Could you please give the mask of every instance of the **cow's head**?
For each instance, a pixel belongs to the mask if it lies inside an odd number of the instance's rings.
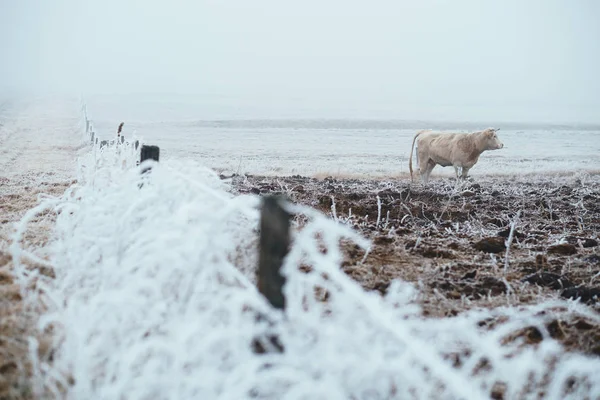
[[[496,132],[500,129],[488,128],[481,133],[483,133],[485,148],[487,150],[495,150],[503,148],[503,143],[499,139]]]

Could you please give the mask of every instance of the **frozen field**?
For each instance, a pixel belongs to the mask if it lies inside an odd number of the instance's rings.
[[[198,123],[179,116],[177,124],[149,109],[140,111],[149,119],[132,119],[126,127],[163,149],[161,162],[143,179],[135,167],[137,156],[131,147],[92,148],[82,129],[77,102],[39,101],[14,105],[3,129],[4,150],[2,206],[13,211],[5,225],[0,282],[11,295],[1,322],[8,321],[0,335],[0,367],[11,372],[0,384],[10,398],[92,399],[371,399],[596,398],[600,395],[596,335],[600,322],[594,297],[576,303],[560,289],[582,284],[591,293],[598,288],[598,176],[486,177],[479,184],[438,181],[426,187],[392,179],[334,179],[239,177],[223,180],[206,166],[255,173],[395,176],[400,173],[359,162],[364,139],[375,137],[382,143],[363,146],[374,157],[393,152],[384,143],[411,139],[412,129],[309,127],[295,128],[286,120],[277,129],[252,122]],[[294,200],[291,250],[282,269],[288,280],[284,288],[287,305],[284,314],[271,308],[257,291],[255,281],[260,197],[255,195],[284,191]],[[116,111],[87,104],[90,116],[103,137],[111,137],[120,120]],[[276,335],[286,350],[258,354],[250,344],[264,335]],[[570,160],[565,132],[550,146],[560,160]],[[510,248],[487,254],[473,245],[484,239]],[[254,170],[240,167],[239,156],[251,153],[255,158]],[[323,145],[337,140],[343,143],[341,157]],[[498,235],[512,223],[516,228],[514,241]],[[522,280],[538,270],[544,273],[537,284]],[[279,139],[300,136],[291,151]],[[551,171],[552,162],[527,157],[548,167],[537,172]],[[197,152],[212,142],[212,153],[202,156]],[[572,150],[590,155],[589,144]],[[327,162],[339,161],[339,170],[330,171]],[[593,137],[597,132],[582,131],[577,134]],[[256,312],[267,318],[257,322]]]
[[[336,120],[311,120],[294,118],[250,120],[248,115],[236,115],[235,110],[224,110],[216,114],[224,117],[218,120],[207,114],[205,105],[195,104],[191,98],[161,100],[156,98],[136,100],[129,99],[91,98],[88,103],[101,137],[113,137],[120,122],[125,121],[125,134],[135,131],[148,142],[160,146],[163,157],[171,159],[193,159],[221,172],[275,175],[394,177],[408,173],[408,159],[414,133],[422,129],[433,129],[467,131],[486,128],[489,124],[414,122],[340,119]],[[555,173],[600,170],[600,130],[589,127],[581,128],[565,126],[555,127],[506,125],[496,124],[501,128],[499,135],[506,147],[502,150],[484,153],[471,172],[472,176],[494,174]],[[437,166],[432,175],[451,176],[454,171],[450,169]]]

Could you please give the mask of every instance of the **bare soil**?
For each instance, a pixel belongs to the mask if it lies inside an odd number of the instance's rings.
[[[392,280],[397,278],[417,284],[421,292],[419,300],[425,318],[452,317],[469,309],[534,304],[553,298],[573,299],[578,298],[595,312],[600,312],[600,175],[581,174],[577,176],[507,177],[488,177],[472,180],[438,179],[427,185],[409,183],[411,179],[393,180],[339,179],[331,177],[320,179],[298,176],[282,177],[242,176],[222,177],[231,179],[234,192],[267,195],[282,195],[294,202],[314,207],[343,223],[349,224],[373,243],[365,259],[365,251],[350,243],[343,243],[345,259],[341,268],[365,289],[385,294]],[[600,357],[600,326],[589,318],[564,310],[546,326],[552,337],[562,342],[568,350]],[[532,327],[514,334],[534,344],[544,339],[538,328]],[[480,323],[490,326],[503,321],[485,320]]]

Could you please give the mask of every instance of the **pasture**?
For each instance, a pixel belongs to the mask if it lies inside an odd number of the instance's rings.
[[[297,141],[307,152],[275,152],[268,146],[291,134],[287,128],[266,129],[261,145],[250,140],[252,128],[224,128],[193,136],[183,144],[175,137],[154,136],[155,141],[123,129],[127,143],[102,147],[92,142],[85,121],[79,121],[72,150],[77,152],[76,180],[64,185],[10,218],[16,224],[11,245],[4,249],[8,281],[16,294],[10,301],[12,321],[18,321],[17,312],[28,317],[7,334],[27,333],[27,341],[9,342],[11,374],[7,393],[18,398],[232,398],[289,399],[520,398],[580,398],[600,393],[596,372],[599,364],[598,251],[600,176],[582,162],[560,173],[551,170],[557,165],[531,153],[529,162],[546,167],[536,173],[516,173],[506,169],[484,174],[490,164],[508,162],[482,156],[470,179],[458,181],[437,169],[428,184],[412,183],[406,174],[384,170],[371,174],[372,160],[354,164],[342,145],[337,163],[349,166],[335,174],[325,174],[321,130],[317,128],[310,141]],[[283,266],[285,311],[272,309],[256,288],[260,202],[265,195],[284,196],[292,216],[291,245]],[[255,147],[261,161],[242,174],[230,171],[238,156],[224,151],[228,133],[240,149]],[[160,162],[138,167],[139,151],[130,145],[134,140],[161,146]],[[374,137],[392,137],[390,131],[363,131],[366,154],[389,148],[369,145]],[[213,150],[214,159],[185,151],[219,145],[221,154]],[[27,239],[39,235],[39,221],[44,223],[43,243],[33,246]],[[298,159],[306,165],[306,174],[284,174],[295,166]],[[358,130],[329,132],[330,137],[344,133],[360,141]],[[15,186],[11,199],[21,198],[27,191]],[[557,147],[573,138],[556,134]],[[111,139],[109,131],[97,131],[97,138]],[[151,172],[140,176],[140,168],[152,166]],[[157,135],[156,126],[149,124],[149,136]],[[574,152],[592,151],[578,146]]]

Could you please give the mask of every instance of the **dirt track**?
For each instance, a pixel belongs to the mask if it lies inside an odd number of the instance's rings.
[[[232,176],[233,189],[240,193],[283,194],[295,202],[315,207],[344,223],[350,224],[374,244],[363,263],[365,252],[350,244],[344,244],[346,257],[342,269],[367,289],[385,293],[392,279],[399,278],[418,284],[421,291],[420,300],[425,317],[451,317],[467,309],[538,303],[546,299],[579,297],[598,312],[600,308],[600,250],[598,237],[600,230],[600,176],[584,174],[578,177],[489,177],[457,184],[454,179],[437,179],[429,185],[412,184],[406,179],[398,181],[342,179],[327,178],[320,180],[298,176],[281,178],[250,176]],[[570,349],[600,356],[600,328],[584,318],[575,315],[554,320],[550,331]],[[534,342],[541,340],[539,332],[521,332]],[[506,265],[506,247],[514,221],[515,227]]]

